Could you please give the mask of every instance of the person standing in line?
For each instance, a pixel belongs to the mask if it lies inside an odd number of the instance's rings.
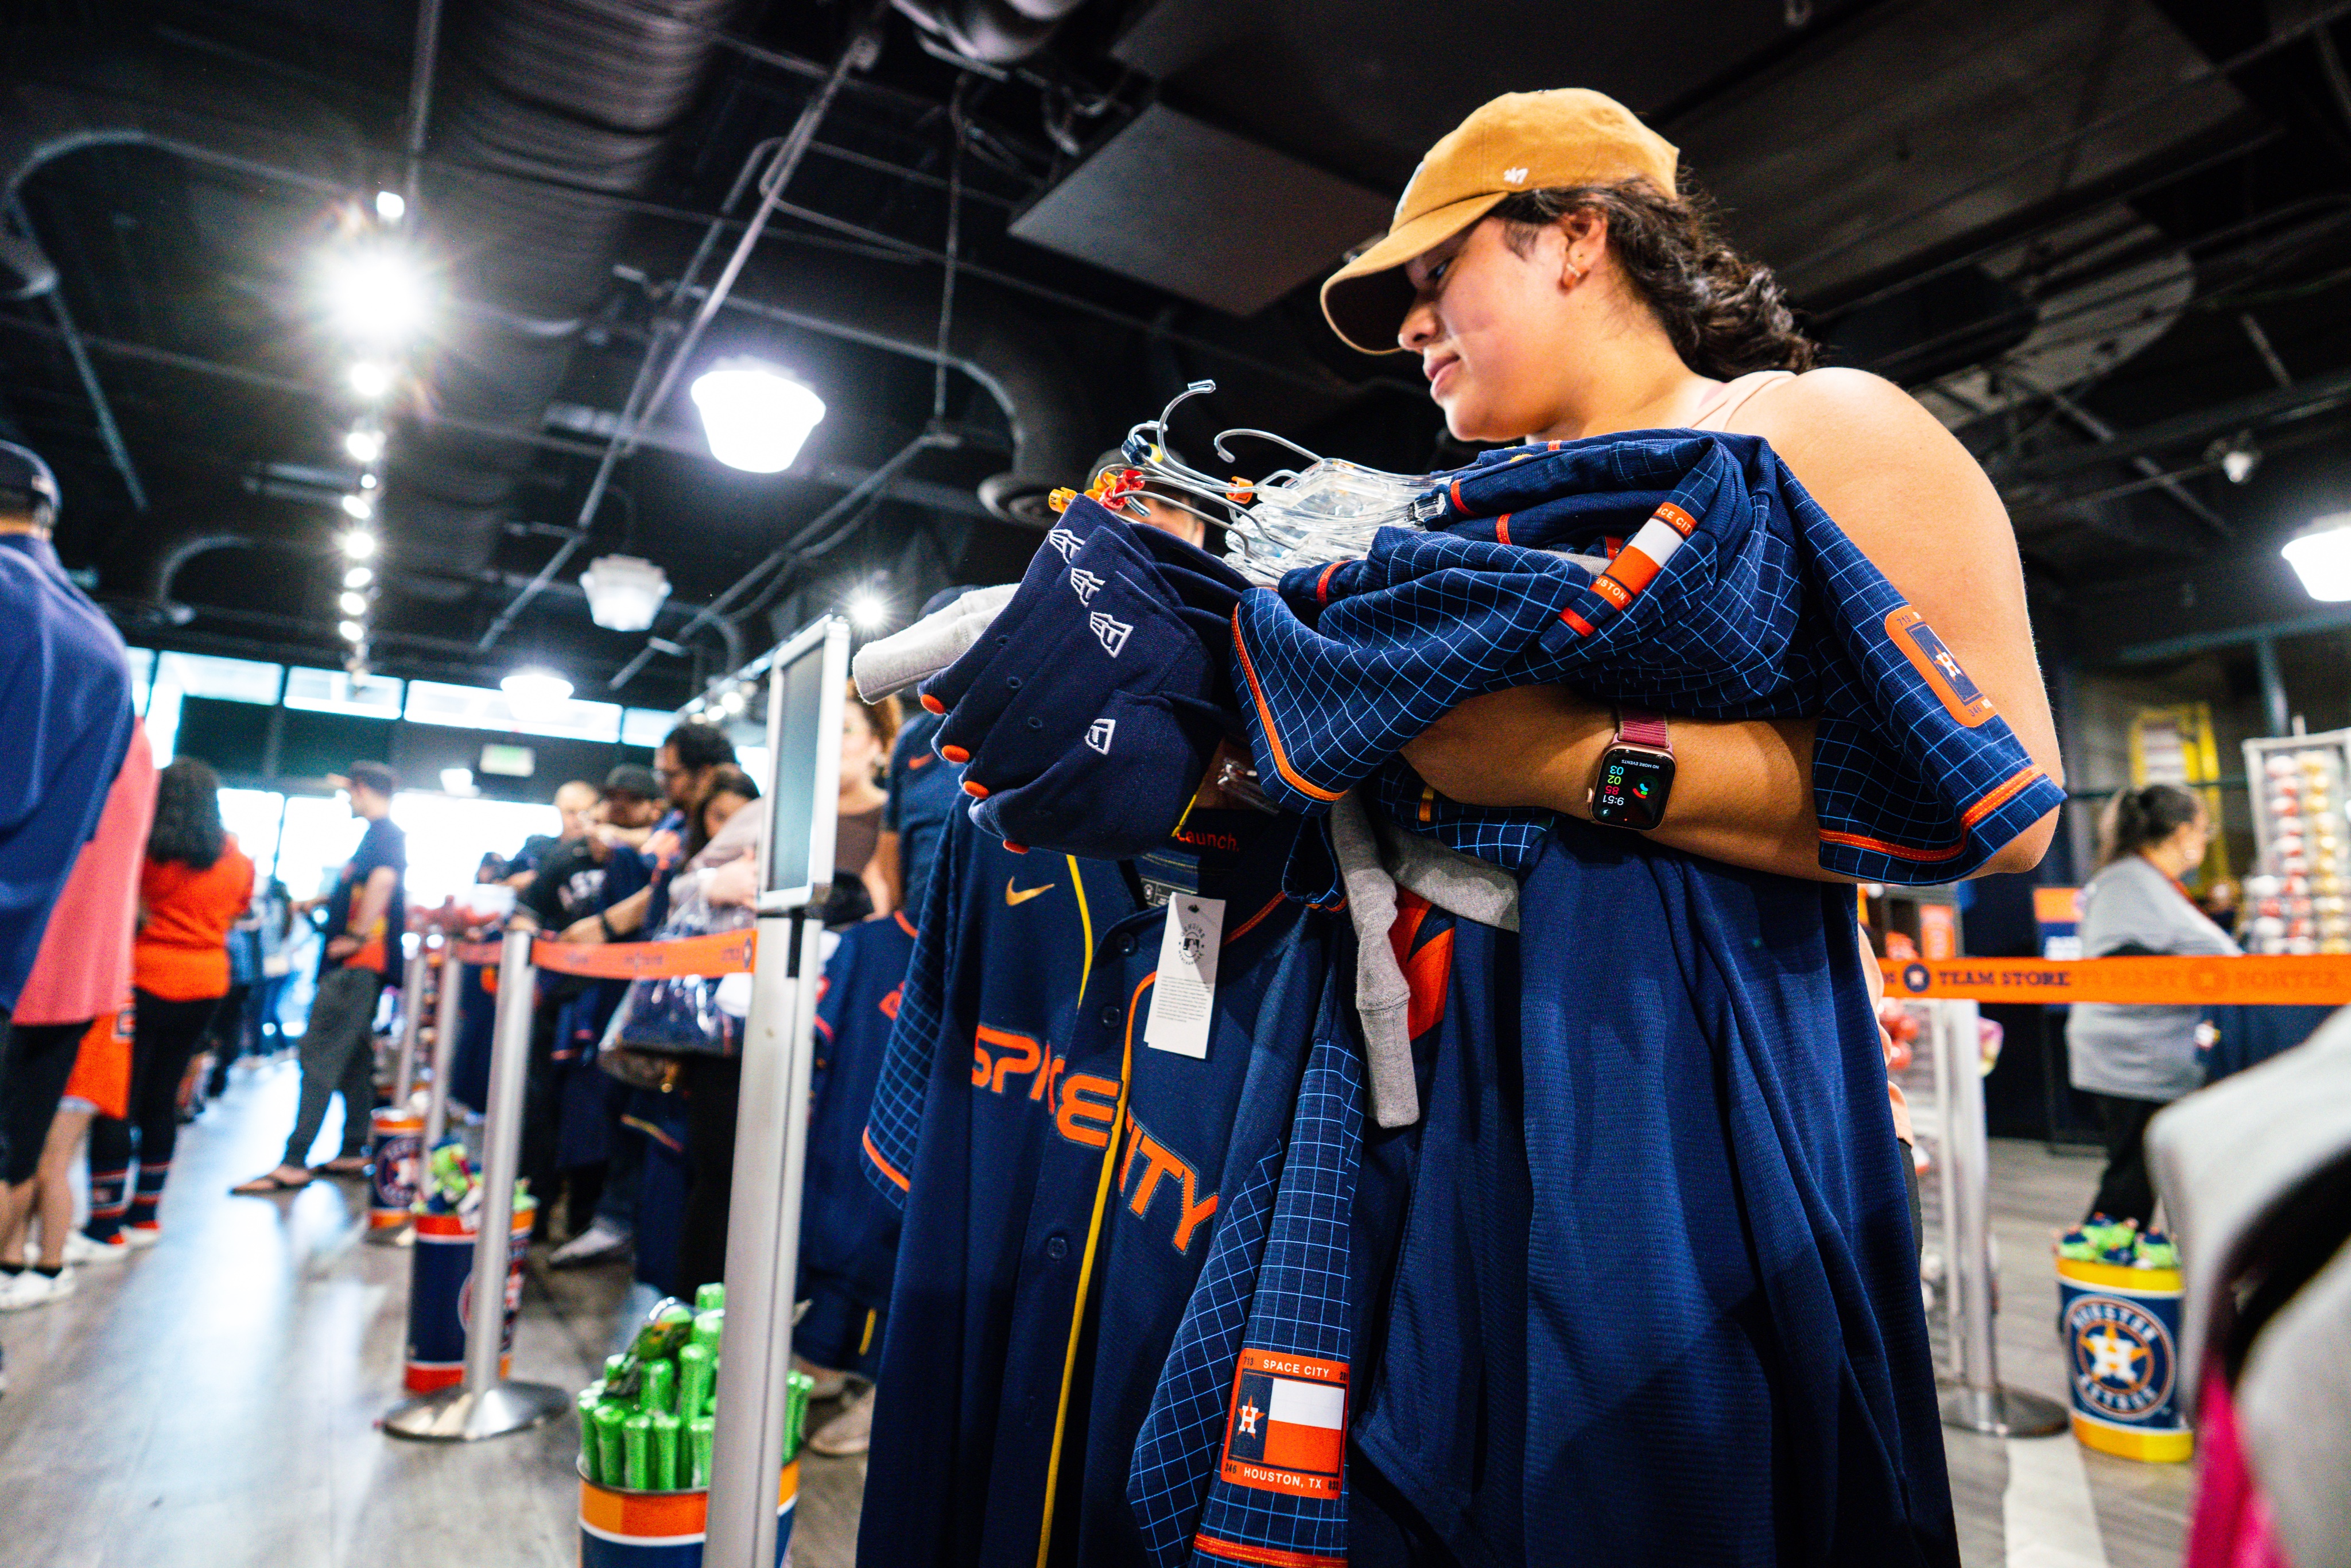
[[[133,949],[134,1030],[128,1118],[99,1117],[90,1134],[92,1239],[112,1246],[116,1230],[132,1247],[152,1245],[160,1239],[158,1209],[178,1134],[178,1089],[231,981],[226,936],[251,902],[254,866],[221,822],[218,776],[204,762],[183,757],[162,769],[140,886],[140,922]],[[136,1187],[128,1186],[135,1152]]]
[[[674,727],[656,752],[653,772],[670,809],[643,842],[639,852],[652,872],[649,885],[575,924],[562,935],[565,940],[594,943],[624,940],[638,932],[659,929],[666,914],[668,880],[685,857],[692,829],[709,796],[710,781],[719,769],[736,765],[735,748],[722,727],[704,720],[688,720]]]
[[[373,1020],[381,991],[397,981],[405,917],[405,839],[389,816],[398,777],[384,764],[361,761],[337,783],[346,790],[352,815],[367,823],[357,850],[325,900],[328,936],[308,1029],[300,1040],[301,1095],[296,1122],[278,1166],[231,1190],[238,1195],[259,1196],[298,1189],[319,1174],[361,1176],[373,1094]],[[345,1103],[340,1155],[314,1171],[306,1163],[331,1099],[339,1092]],[[294,907],[303,913],[321,901],[304,900]]]
[[[141,858],[157,804],[157,770],[142,727],[134,726],[129,750],[105,800],[97,831],[82,849],[58,901],[16,1011],[7,1082],[0,1090],[7,1117],[5,1185],[0,1193],[0,1312],[39,1305],[72,1292],[72,1265],[122,1254],[92,1242],[72,1227],[73,1201],[61,1163],[50,1159],[51,1131],[91,1020],[113,1017],[131,984],[132,936],[139,898]],[[38,1218],[40,1257],[28,1266],[28,1222]],[[68,1157],[78,1145],[88,1117],[72,1117]]]
[[[2116,795],[2101,821],[2100,868],[2082,892],[2079,932],[2084,957],[2236,955],[2239,946],[2203,914],[2179,880],[2205,857],[2212,825],[2200,800],[2185,788],[2159,783]],[[2070,1082],[2095,1099],[2105,1132],[2107,1164],[2088,1216],[2148,1226],[2157,1200],[2144,1147],[2145,1128],[2157,1111],[2203,1084],[2195,1040],[2203,1011],[2198,1007],[2079,1002],[2071,1010],[2066,1028]]]
[[[872,706],[860,700],[852,684],[844,701],[838,791],[835,860],[836,898],[849,893],[852,881],[863,890],[868,906],[858,911],[853,894],[846,903],[858,919],[878,917],[899,906],[894,853],[885,862],[876,858],[884,832],[884,810],[889,799],[882,785],[898,727],[899,708],[894,695]],[[828,923],[840,924],[837,914]]]

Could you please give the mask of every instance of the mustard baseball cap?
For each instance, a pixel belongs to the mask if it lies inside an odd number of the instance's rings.
[[[1675,194],[1677,150],[1614,99],[1583,88],[1504,94],[1477,110],[1426,153],[1401,196],[1388,234],[1329,277],[1320,293],[1326,318],[1343,340],[1367,353],[1399,351],[1394,338],[1415,297],[1402,268],[1412,259],[1471,225],[1510,195],[1539,189],[1611,183],[1640,176],[1668,196]]]

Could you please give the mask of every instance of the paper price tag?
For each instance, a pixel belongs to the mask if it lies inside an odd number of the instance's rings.
[[[1169,902],[1144,1040],[1148,1047],[1201,1060],[1207,1056],[1226,901],[1190,894],[1176,894]]]

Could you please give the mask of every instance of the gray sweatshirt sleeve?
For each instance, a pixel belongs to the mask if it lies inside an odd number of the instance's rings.
[[[2072,1008],[2066,1029],[2071,1080],[2075,1086],[2094,1092],[2152,1102],[2168,1102],[2200,1086],[2203,1072],[2195,1057],[2194,1033],[2203,1011],[2198,1007],[2082,1003]],[[2081,938],[2085,957],[2111,956],[2120,952],[2183,956],[2234,956],[2240,950],[2228,935],[2199,913],[2153,865],[2135,854],[2105,868],[2085,890]]]

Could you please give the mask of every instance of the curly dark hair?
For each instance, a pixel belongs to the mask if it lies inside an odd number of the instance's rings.
[[[211,868],[222,855],[226,835],[219,806],[220,779],[214,770],[200,759],[182,758],[167,765],[159,774],[156,810],[147,846],[147,858],[159,862],[177,862],[200,871]]]
[[[690,771],[707,767],[732,764],[737,760],[735,749],[725,730],[716,724],[702,720],[687,720],[676,725],[663,740],[663,747],[672,751],[681,768]]]
[[[1717,210],[1700,192],[1667,196],[1644,179],[1616,183],[1541,189],[1510,195],[1491,210],[1506,225],[1506,241],[1524,256],[1542,229],[1580,210],[1606,218],[1608,249],[1634,289],[1664,328],[1682,361],[1698,374],[1725,380],[1761,370],[1809,371],[1816,361],[1816,345],[1801,332],[1771,269],[1738,256],[1719,232]]]
[[[696,854],[709,843],[711,835],[706,831],[706,806],[719,794],[732,794],[747,801],[757,801],[761,796],[759,786],[740,768],[729,764],[720,766],[712,775],[707,786],[690,815],[686,849],[688,855]]]

